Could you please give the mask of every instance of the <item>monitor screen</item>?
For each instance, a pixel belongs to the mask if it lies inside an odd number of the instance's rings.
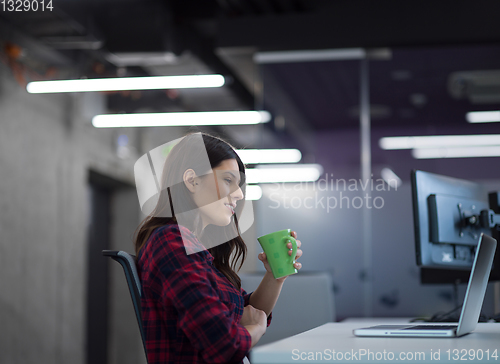
[[[475,251],[481,232],[491,235],[490,229],[481,226],[478,220],[482,210],[489,210],[488,194],[480,184],[469,181],[416,170],[411,175],[415,237],[416,264],[421,267],[421,283],[448,283],[467,282],[474,257]]]

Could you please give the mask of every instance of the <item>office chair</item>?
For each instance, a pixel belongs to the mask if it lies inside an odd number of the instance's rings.
[[[141,286],[135,262],[135,256],[129,254],[123,251],[102,250],[102,255],[107,256],[116,261],[123,267],[126,279],[131,296],[137,320],[139,327],[144,349],[147,361],[147,355],[144,332],[142,323],[141,302]]]

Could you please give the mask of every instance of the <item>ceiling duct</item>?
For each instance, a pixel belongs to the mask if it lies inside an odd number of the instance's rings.
[[[450,74],[448,78],[448,90],[451,96],[457,99],[467,99],[474,104],[483,104],[496,103],[500,102],[500,70],[485,70],[483,71],[463,71]]]

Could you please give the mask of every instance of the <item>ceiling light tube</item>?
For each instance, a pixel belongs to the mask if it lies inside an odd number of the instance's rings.
[[[384,181],[391,187],[396,189],[401,186],[402,182],[401,178],[395,174],[396,173],[389,168],[383,168],[381,171],[381,176]]]
[[[500,122],[500,111],[477,111],[473,112],[468,112],[466,115],[466,120],[470,123],[483,123]]]
[[[54,81],[37,81],[28,83],[26,88],[29,93],[54,93],[77,92],[113,91],[132,90],[174,89],[191,88],[200,88],[219,87],[223,86],[225,81],[223,75],[198,75],[176,76],[129,77],[125,77],[92,79],[62,80]]]
[[[215,112],[186,112],[164,113],[143,113],[121,114],[104,114],[93,117],[92,122],[93,126],[97,128],[132,127],[148,127],[171,126],[191,126],[196,125],[200,126],[213,125],[250,125],[268,122],[271,118],[270,112],[265,111],[219,111]]]
[[[276,166],[272,168],[250,168],[246,169],[246,183],[282,183],[305,182],[313,182],[319,179],[323,171],[322,165],[317,164],[302,164],[298,165],[281,167]]]
[[[244,149],[240,150],[237,150],[237,153],[245,164],[277,163],[296,163],[300,161],[302,156],[301,152],[297,149]]]
[[[458,135],[436,136],[416,136],[394,137],[384,137],[379,140],[379,145],[382,149],[387,150],[410,149],[427,148],[450,147],[480,146],[491,145],[500,145],[500,134],[488,134],[486,135]]]
[[[255,54],[254,57],[254,61],[261,64],[272,63],[308,62],[315,61],[342,60],[355,60],[364,59],[366,56],[366,50],[359,48],[348,48],[346,49],[309,50],[293,51],[260,52]]]
[[[259,200],[262,196],[262,189],[260,186],[256,185],[247,185],[246,188],[245,200]]]
[[[413,157],[417,159],[433,159],[456,158],[467,158],[490,157],[500,157],[500,146],[482,146],[484,147],[476,146],[478,147],[446,148],[432,148],[414,149],[412,152]]]

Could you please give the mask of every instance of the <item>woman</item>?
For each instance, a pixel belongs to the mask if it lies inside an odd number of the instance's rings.
[[[148,364],[185,363],[241,363],[250,350],[264,334],[271,321],[271,312],[276,302],[285,278],[274,279],[264,252],[259,254],[259,259],[264,263],[266,273],[260,285],[253,293],[247,294],[241,287],[241,281],[235,271],[236,262],[241,259],[238,271],[242,266],[246,253],[246,246],[239,234],[238,219],[244,200],[245,169],[243,164],[233,148],[221,139],[205,134],[196,133],[187,136],[171,149],[166,160],[161,181],[162,189],[154,212],[139,225],[135,240],[138,269],[143,289],[142,310],[148,360]],[[302,264],[295,262],[295,268],[300,269]],[[296,259],[303,254],[299,248]]]

